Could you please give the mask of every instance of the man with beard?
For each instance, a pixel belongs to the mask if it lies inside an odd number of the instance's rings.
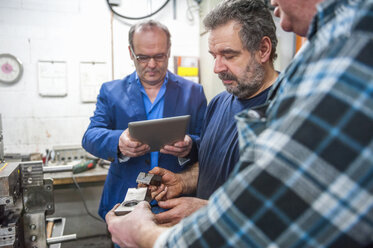
[[[127,247],[282,247],[290,248],[309,247],[373,247],[373,56],[373,0],[270,0],[275,7],[274,14],[281,19],[280,24],[283,29],[307,37],[308,41],[297,56],[276,81],[269,95],[269,104],[244,111],[238,115],[238,131],[242,145],[240,160],[228,181],[211,196],[208,205],[171,228],[162,227],[156,224],[146,202],[141,202],[133,212],[123,217],[115,217],[112,211],[107,216],[108,228],[112,235],[112,239]],[[225,5],[237,0],[226,0],[221,3]]]
[[[202,128],[201,139],[198,149],[198,163],[178,175],[161,168],[155,168],[149,172],[162,176],[163,184],[160,188],[153,187],[153,194],[161,207],[171,210],[155,215],[156,220],[160,223],[171,225],[178,223],[181,219],[207,204],[207,200],[215,190],[225,183],[239,159],[239,146],[235,115],[245,109],[260,105],[266,102],[267,96],[271,86],[279,74],[274,69],[273,62],[276,57],[276,50],[277,40],[275,32],[276,28],[269,10],[262,1],[247,1],[225,6],[218,11],[213,11],[208,14],[204,21],[205,26],[210,33],[209,40],[209,51],[215,60],[214,70],[225,85],[226,91],[218,95],[209,103]],[[174,197],[196,193],[197,198],[191,197]]]
[[[112,161],[104,187],[99,210],[100,216],[104,218],[107,212],[117,203],[123,201],[128,188],[136,187],[136,177],[141,172],[147,172],[158,165],[175,172],[179,172],[186,168],[188,163],[179,164],[178,157],[183,157],[189,153],[192,147],[192,140],[199,139],[202,122],[206,107],[206,100],[202,86],[173,74],[167,70],[171,47],[170,34],[168,28],[159,22],[150,20],[133,25],[129,31],[129,52],[136,68],[135,72],[120,80],[115,80],[103,84],[97,99],[96,109],[82,142],[84,148],[95,156]],[[148,152],[150,148],[147,144],[143,144],[132,139],[128,131],[128,123],[134,121],[157,119],[164,117],[180,116],[178,115],[190,115],[189,132],[185,139],[172,145],[173,151],[159,156],[159,152]],[[155,202],[153,210],[160,211]]]

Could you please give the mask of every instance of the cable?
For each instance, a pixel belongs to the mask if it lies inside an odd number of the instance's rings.
[[[95,216],[89,211],[85,201],[83,195],[81,191],[81,189],[75,178],[74,174],[72,177],[74,183],[78,190],[79,194],[81,198],[86,211],[88,215],[97,220],[101,222],[105,222],[103,220]]]
[[[187,6],[188,6],[186,11],[186,15],[187,19],[191,22],[194,22],[194,16],[193,11],[198,10],[199,10],[199,6],[194,5],[194,6],[189,2],[192,0],[187,0]]]
[[[110,10],[116,15],[123,18],[131,20],[139,20],[144,19],[150,17],[154,15],[163,9],[170,1],[171,0],[166,0],[164,4],[157,10],[152,13],[149,14],[145,16],[139,17],[131,17],[122,15],[115,11],[112,6],[109,2],[109,0],[107,0],[107,3]]]

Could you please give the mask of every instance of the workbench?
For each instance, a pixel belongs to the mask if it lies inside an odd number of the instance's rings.
[[[55,172],[49,173],[44,173],[44,178],[52,178],[53,180],[53,185],[63,185],[74,184],[73,177],[75,177],[76,182],[81,183],[94,183],[103,182],[107,179],[106,178],[108,171],[108,169],[100,166],[97,166],[93,169],[88,170],[77,174],[73,174],[72,171]],[[52,165],[55,166],[59,166],[57,165]]]

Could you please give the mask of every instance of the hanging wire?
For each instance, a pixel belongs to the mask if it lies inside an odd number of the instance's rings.
[[[109,8],[112,12],[113,13],[118,16],[126,19],[133,20],[139,20],[144,19],[150,17],[154,15],[163,9],[170,1],[171,0],[166,0],[164,4],[159,8],[155,11],[147,15],[139,17],[133,17],[125,16],[120,14],[114,10],[112,5],[109,2],[109,0],[107,0],[107,3]]]
[[[187,3],[187,7],[188,5],[186,12],[186,16],[188,20],[188,21],[193,22],[194,22],[194,13],[192,12],[200,10],[199,9],[199,5],[198,7],[197,3],[191,3],[192,0],[188,0],[186,1]]]

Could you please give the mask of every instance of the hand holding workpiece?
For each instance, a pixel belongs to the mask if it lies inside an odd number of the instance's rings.
[[[162,224],[164,226],[171,226],[176,224],[180,222],[184,218],[190,215],[199,209],[207,205],[209,200],[200,199],[195,197],[181,197],[164,201],[159,201],[158,204],[161,207],[170,210],[155,215],[155,218],[158,224]]]
[[[135,207],[134,211],[124,216],[115,216],[114,211],[120,204],[115,205],[113,209],[106,214],[105,219],[113,242],[121,247],[151,247],[151,244],[155,242],[156,238],[160,233],[164,229],[160,227],[156,228],[157,226],[155,223],[154,216],[151,211],[149,203],[142,201]]]
[[[149,174],[153,174],[158,175],[162,177],[162,184],[159,186],[150,185],[149,188],[151,192],[151,197],[158,201],[170,199],[178,196],[182,194],[183,192],[183,186],[182,179],[180,175],[181,174],[174,173],[166,169],[158,167],[156,167],[149,171]]]

